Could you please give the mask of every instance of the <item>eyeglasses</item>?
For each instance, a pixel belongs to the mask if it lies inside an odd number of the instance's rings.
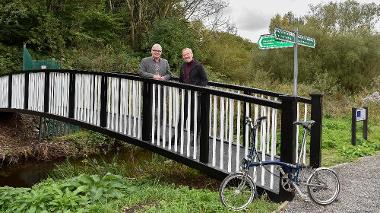
[[[161,50],[157,50],[153,49],[152,51],[157,52],[163,52]]]

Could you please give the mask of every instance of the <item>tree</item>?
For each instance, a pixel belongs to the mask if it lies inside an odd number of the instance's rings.
[[[124,0],[124,3],[126,6],[122,12],[123,12],[122,16],[128,24],[126,27],[127,31],[126,32],[127,36],[130,40],[132,47],[136,50],[142,50],[143,44],[142,42],[146,39],[146,35],[149,30],[152,26],[155,20],[164,18],[173,17],[181,17],[178,10],[180,1],[178,0]]]
[[[224,32],[218,32],[206,31],[203,37],[202,48],[201,46],[203,57],[203,62],[212,67],[212,72],[218,73],[217,76],[223,76],[226,78],[222,80],[237,82],[249,82],[252,78],[253,75],[250,69],[250,65],[252,54],[252,49],[255,47],[252,43],[238,36],[234,35]]]
[[[352,0],[348,0],[340,3],[332,2],[325,4],[320,4],[310,7],[311,13],[310,15],[305,17],[306,22],[307,21],[311,20],[320,24],[323,30],[330,33],[351,33],[354,31],[364,33],[362,32],[373,33],[375,30],[375,26],[378,22],[380,18],[380,4],[372,3],[360,4],[356,1]]]
[[[34,5],[30,4],[26,4],[20,0],[15,0],[13,1],[9,0],[1,1],[0,6],[0,42],[10,45],[18,44],[22,44],[23,42],[27,41],[30,36],[30,31],[36,26],[38,26],[39,19],[41,19],[41,14],[40,16],[38,9]]]
[[[183,8],[185,12],[185,18],[188,20],[203,20],[210,17],[221,13],[223,9],[227,7],[228,5],[226,1],[220,0],[183,0]]]
[[[199,33],[192,27],[190,23],[183,19],[179,19],[172,17],[174,18],[159,19],[155,21],[151,29],[148,34],[148,39],[144,48],[148,51],[154,43],[160,43],[163,48],[163,57],[167,58],[175,71],[182,62],[181,55],[181,50],[187,47],[193,49],[194,53],[197,53],[199,46]]]

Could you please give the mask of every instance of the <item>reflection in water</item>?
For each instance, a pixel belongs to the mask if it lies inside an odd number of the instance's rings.
[[[48,177],[48,172],[54,169],[56,163],[62,163],[57,161],[55,162],[42,162],[36,163],[30,162],[22,165],[5,168],[1,169],[0,174],[0,186],[24,187],[29,187]]]
[[[17,187],[30,187],[39,182],[47,178],[49,173],[57,166],[65,162],[65,160],[55,160],[57,161],[43,162],[29,162],[22,165],[12,166],[5,168],[0,168],[0,187],[4,186]],[[152,154],[151,152],[141,149],[139,149],[136,153],[136,149],[132,148],[126,148],[116,153],[111,153],[104,155],[93,156],[90,158],[98,159],[102,159],[108,161],[115,157],[117,154],[117,158],[121,160],[128,166],[132,167],[139,162],[147,159],[151,158]],[[68,161],[74,165],[83,164],[83,159],[73,159]]]

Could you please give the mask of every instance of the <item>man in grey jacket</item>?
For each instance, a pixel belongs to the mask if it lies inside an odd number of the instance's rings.
[[[140,64],[139,70],[138,74],[142,77],[147,78],[151,78],[157,80],[168,80],[171,78],[170,67],[167,60],[162,58],[161,57],[162,52],[162,48],[160,44],[154,44],[151,49],[151,57],[147,57],[143,59],[142,60]]]
[[[157,80],[168,80],[171,78],[170,67],[167,60],[160,57],[162,53],[162,48],[160,44],[154,44],[151,49],[151,57],[147,57],[143,59],[140,64],[139,72],[138,73],[141,77],[154,79]],[[167,107],[164,103],[163,94],[163,86],[160,90],[157,84],[155,91],[155,99],[151,101],[155,102],[156,111],[155,122],[157,126],[156,127],[155,134],[152,136],[158,139],[157,140],[161,140],[162,135],[166,133],[163,132],[163,107]],[[161,94],[159,99],[158,97],[159,91]],[[154,85],[149,85],[152,86]]]

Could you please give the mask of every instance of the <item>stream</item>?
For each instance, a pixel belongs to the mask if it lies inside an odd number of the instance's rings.
[[[29,162],[18,165],[14,165],[3,168],[0,168],[0,187],[6,186],[15,187],[30,187],[39,182],[47,178],[49,173],[56,168],[56,166],[64,163],[68,160],[62,159],[58,160],[45,162]],[[140,161],[146,160],[152,157],[152,153],[148,151],[140,149],[138,151],[128,148],[124,148],[116,154],[114,153],[109,153],[105,155],[99,155],[88,157],[93,159],[110,161],[117,155],[117,159],[123,160],[123,165],[125,162],[125,166],[132,167]],[[82,159],[69,159],[68,161],[72,164],[78,165],[79,164],[83,164]],[[130,161],[132,157],[134,160]]]

